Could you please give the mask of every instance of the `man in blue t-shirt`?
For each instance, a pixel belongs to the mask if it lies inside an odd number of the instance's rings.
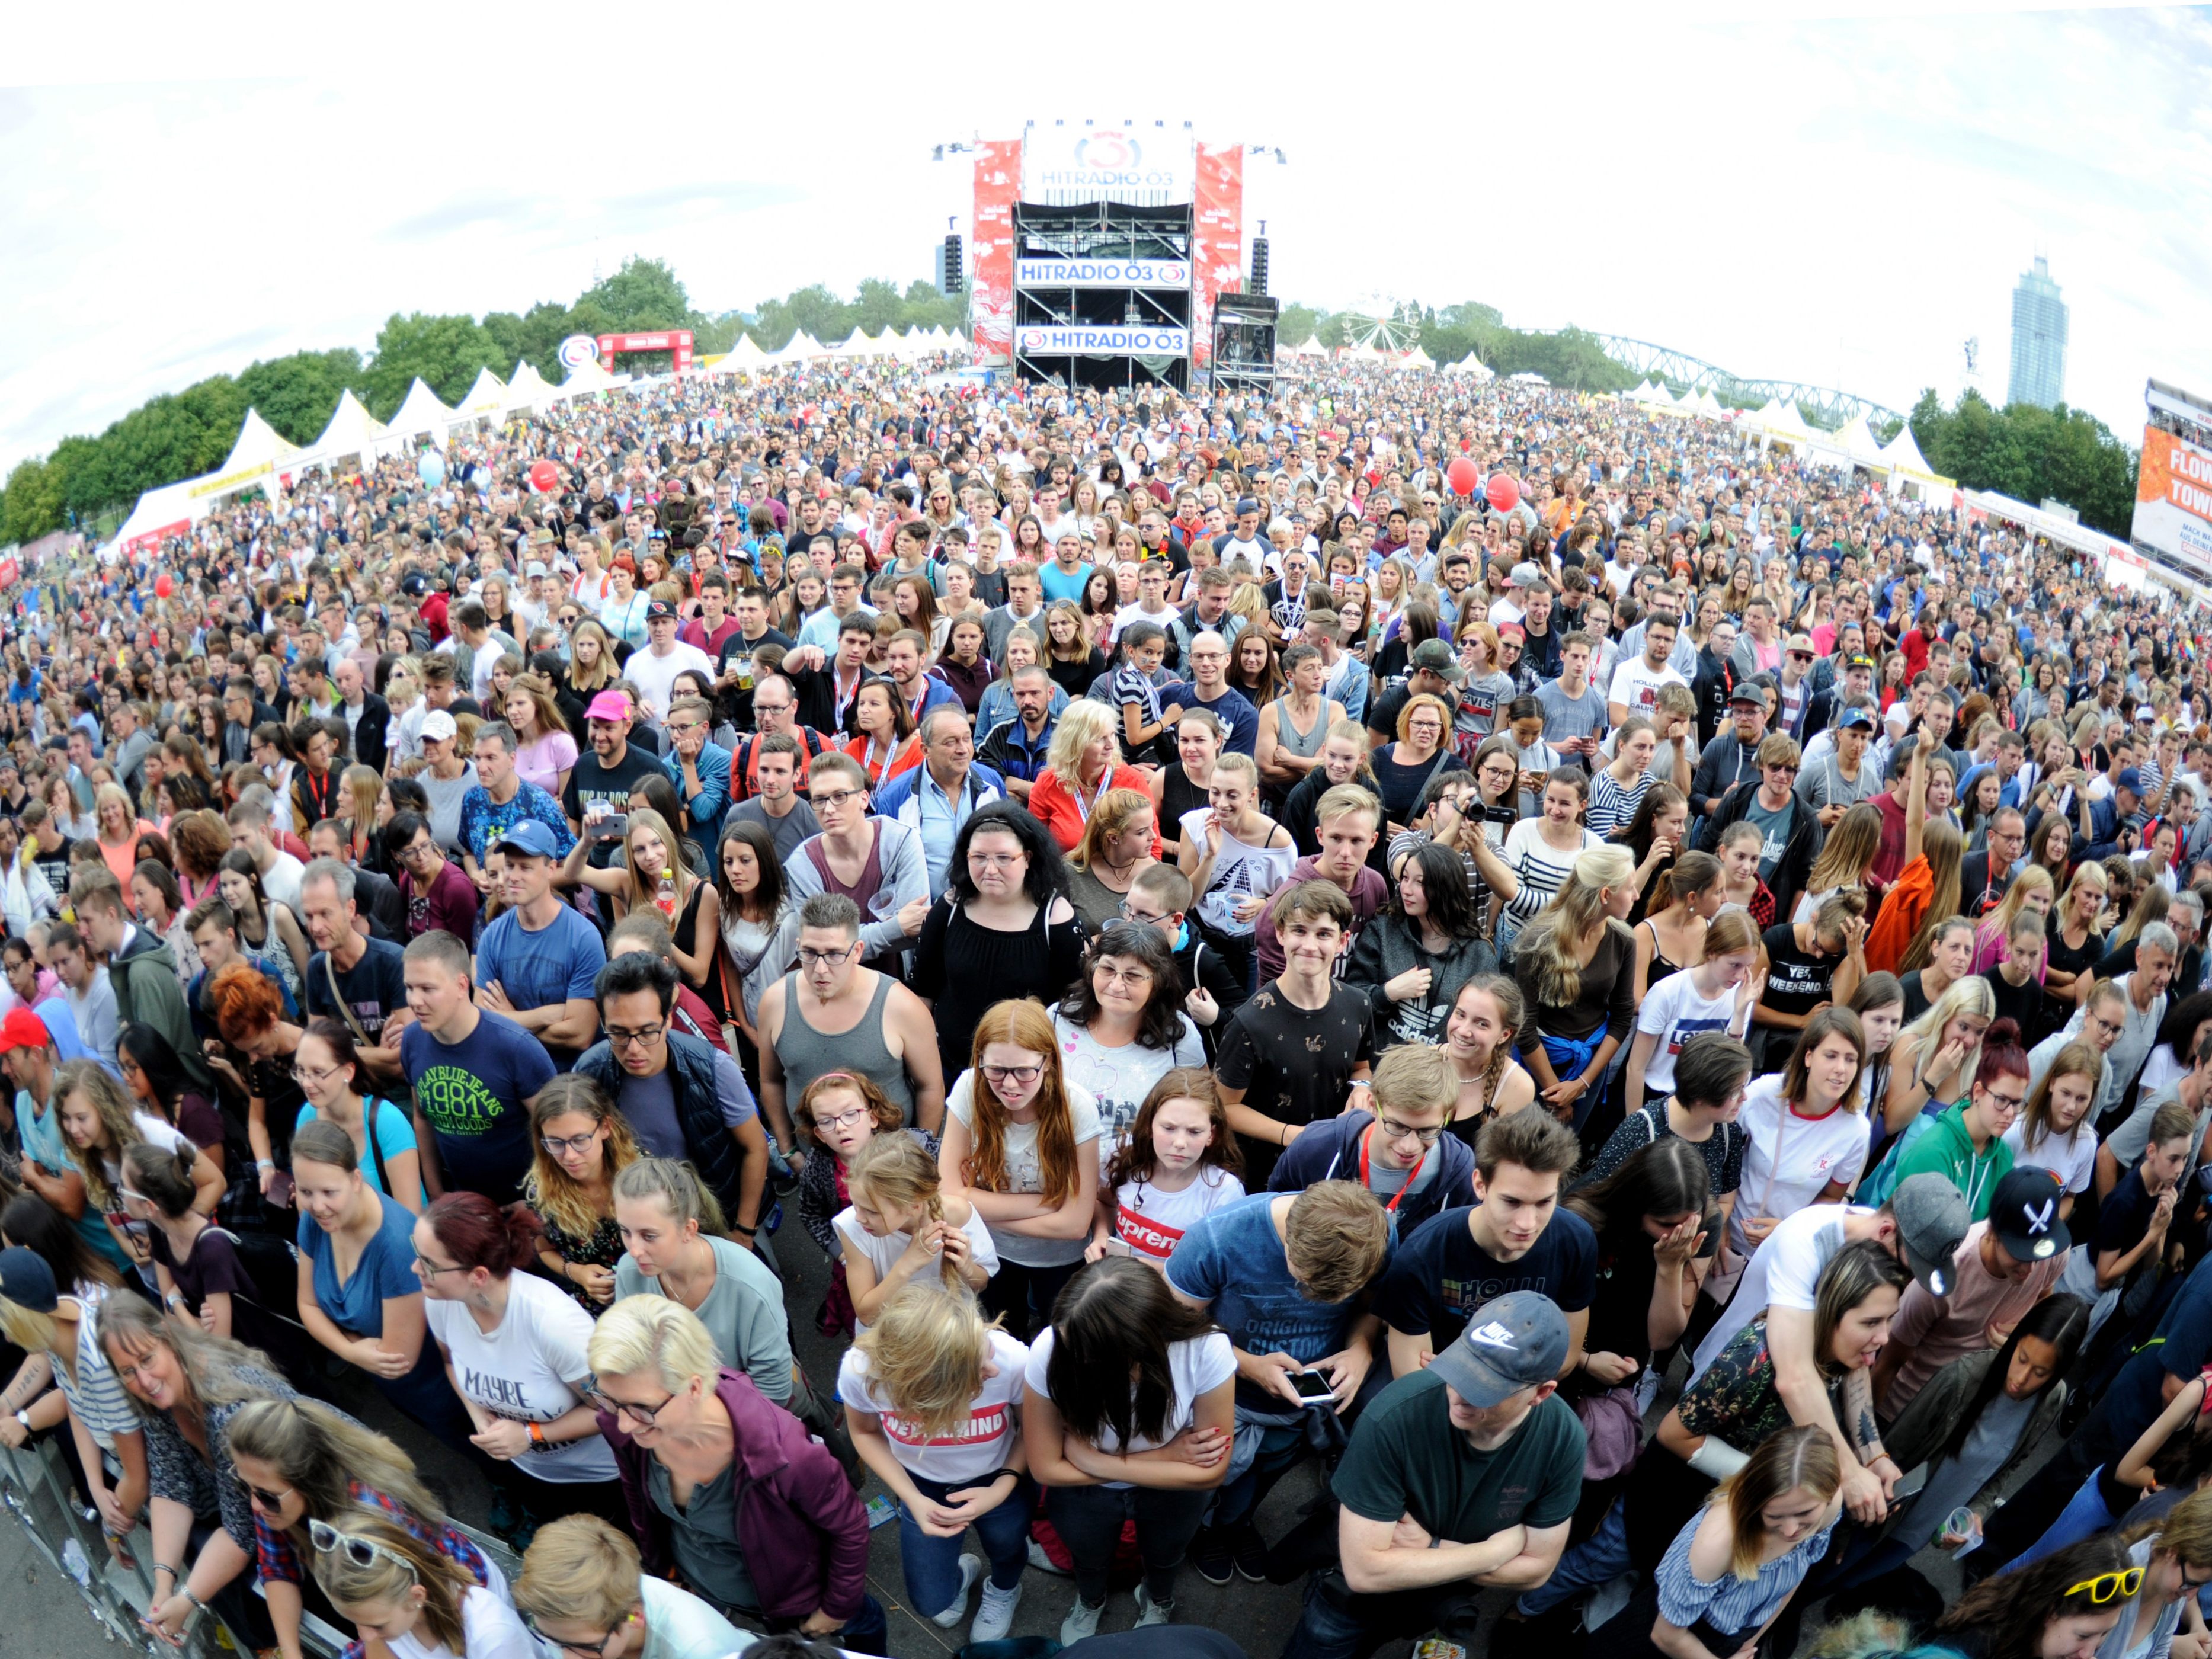
[[[1304,1412],[1328,1407],[1341,1416],[1355,1406],[1370,1377],[1377,1388],[1388,1380],[1387,1367],[1375,1365],[1382,1334],[1381,1321],[1359,1309],[1358,1297],[1388,1266],[1391,1244],[1388,1215],[1365,1185],[1352,1181],[1322,1181],[1295,1194],[1256,1194],[1212,1212],[1187,1231],[1165,1269],[1170,1286],[1182,1301],[1211,1315],[1237,1351],[1237,1418],[1240,1428],[1258,1427],[1261,1444],[1250,1467],[1222,1487],[1212,1526],[1201,1528],[1189,1547],[1192,1563],[1210,1583],[1225,1583],[1235,1570],[1261,1577],[1267,1553],[1251,1522],[1259,1500],[1309,1448]],[[1328,1392],[1309,1397],[1297,1380],[1311,1372],[1328,1382]]]
[[[534,819],[512,824],[491,846],[506,856],[505,892],[511,908],[485,928],[477,951],[476,981],[483,1006],[510,1018],[543,1042],[559,1068],[566,1071],[596,1037],[599,1020],[593,999],[596,976],[606,961],[604,944],[596,928],[555,893],[558,853],[550,829]]]
[[[517,1199],[532,1159],[529,1121],[531,1103],[556,1073],[552,1061],[538,1040],[512,1018],[478,1008],[471,995],[468,947],[451,933],[434,929],[413,941],[404,951],[403,969],[409,1006],[416,1017],[400,1037],[401,1064],[415,1095],[415,1129],[425,1186],[434,1200],[449,1191],[471,1190],[504,1204]]]
[[[1171,717],[1179,709],[1204,708],[1221,721],[1227,734],[1221,742],[1221,752],[1255,755],[1259,717],[1251,702],[1227,683],[1231,647],[1225,635],[1209,629],[1193,637],[1187,656],[1191,679],[1161,689],[1161,702]]]

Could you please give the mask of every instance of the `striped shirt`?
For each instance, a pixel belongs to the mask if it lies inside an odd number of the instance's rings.
[[[1689,1562],[1692,1543],[1706,1515],[1702,1508],[1680,1528],[1656,1574],[1660,1617],[1684,1631],[1703,1620],[1715,1632],[1731,1636],[1755,1630],[1777,1611],[1826,1551],[1836,1518],[1775,1560],[1762,1562],[1752,1579],[1740,1579],[1731,1569],[1724,1569],[1720,1579],[1710,1583],[1697,1578]]]
[[[68,1366],[57,1363],[53,1370],[71,1415],[85,1425],[102,1450],[113,1451],[115,1436],[140,1431],[140,1419],[106,1359],[97,1336],[97,1311],[106,1293],[103,1286],[86,1284],[77,1288],[76,1297],[82,1310],[78,1326],[74,1378]]]

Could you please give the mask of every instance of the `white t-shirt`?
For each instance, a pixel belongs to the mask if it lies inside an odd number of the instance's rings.
[[[638,1659],[735,1659],[757,1638],[735,1626],[701,1597],[649,1573],[641,1576],[639,1589],[647,1628],[647,1638]]]
[[[650,645],[634,653],[624,665],[623,675],[639,688],[641,706],[656,720],[665,720],[673,678],[686,668],[706,675],[711,685],[714,675],[714,663],[701,648],[677,640],[665,658],[655,656]]]
[[[296,913],[299,909],[301,880],[305,866],[295,856],[276,848],[273,863],[261,876],[262,889],[269,898],[286,905]]]
[[[1736,1334],[1769,1308],[1778,1307],[1809,1312],[1815,1308],[1820,1274],[1846,1243],[1844,1223],[1846,1217],[1876,1213],[1861,1206],[1808,1206],[1784,1215],[1742,1271],[1735,1295],[1695,1352],[1691,1381],[1703,1373]]]
[[[512,1607],[489,1591],[474,1584],[462,1596],[461,1620],[467,1659],[543,1659],[543,1652]],[[445,1644],[411,1632],[386,1644],[394,1659],[455,1659]]]
[[[1002,1331],[991,1331],[989,1360],[997,1373],[986,1378],[972,1405],[968,1425],[951,1434],[932,1437],[897,1415],[890,1400],[874,1382],[867,1356],[857,1347],[847,1349],[841,1363],[837,1385],[839,1401],[857,1410],[876,1414],[899,1462],[910,1473],[927,1480],[957,1484],[977,1480],[1005,1467],[1018,1431],[1018,1413],[1030,1359],[1030,1348]]]
[[[2025,1118],[2014,1121],[2002,1139],[2014,1152],[2014,1167],[2040,1168],[2049,1170],[2068,1194],[2085,1192],[2094,1172],[2099,1142],[2089,1122],[2079,1123],[2072,1137],[2047,1135],[2031,1151],[2025,1146]]]
[[[1623,704],[1629,714],[1642,714],[1648,718],[1654,715],[1659,688],[1670,684],[1687,684],[1683,676],[1668,665],[1655,672],[1640,656],[1622,661],[1614,671],[1607,693],[1607,702]]]
[[[1869,1145],[1869,1119],[1840,1106],[1820,1120],[1805,1118],[1786,1105],[1782,1097],[1783,1074],[1775,1073],[1754,1080],[1747,1088],[1739,1121],[1748,1134],[1741,1183],[1729,1223],[1729,1247],[1739,1258],[1751,1253],[1742,1223],[1750,1217],[1788,1218],[1813,1203],[1832,1181],[1849,1189],[1863,1173]]]
[[[1637,1018],[1637,1031],[1651,1034],[1657,1039],[1644,1069],[1644,1092],[1647,1099],[1660,1098],[1673,1091],[1675,1064],[1686,1042],[1699,1034],[1723,1033],[1741,1037],[1744,1031],[1730,1028],[1738,1022],[1735,993],[1725,992],[1715,998],[1706,998],[1696,989],[1690,969],[1670,974],[1649,991]],[[1746,1005],[1741,1023],[1747,1028],[1750,1008]]]
[[[463,1395],[495,1416],[524,1422],[550,1423],[582,1402],[572,1382],[588,1375],[586,1352],[593,1327],[590,1315],[548,1280],[518,1271],[509,1276],[507,1308],[497,1330],[487,1337],[462,1303],[425,1298],[425,1313],[430,1333],[449,1356]],[[533,1450],[515,1458],[513,1466],[550,1483],[611,1480],[617,1476],[614,1454],[597,1432],[541,1451]]]
[[[166,1121],[144,1111],[134,1109],[132,1115],[133,1126],[142,1139],[173,1154],[186,1150],[198,1151],[181,1133]],[[119,1160],[109,1158],[103,1153],[101,1159],[106,1182],[109,1188],[118,1194],[118,1206],[120,1209],[119,1191],[122,1182],[122,1171]]]
[[[1088,1090],[1097,1100],[1100,1120],[1099,1151],[1102,1170],[1109,1163],[1152,1088],[1172,1069],[1206,1067],[1204,1048],[1195,1026],[1188,1015],[1178,1012],[1179,1031],[1172,1049],[1149,1048],[1135,1042],[1119,1048],[1106,1048],[1055,1009],[1051,1018],[1060,1048],[1064,1076],[1069,1082]]]
[[[1179,1191],[1167,1191],[1144,1181],[1125,1182],[1116,1190],[1115,1235],[1139,1258],[1162,1264],[1170,1257],[1187,1231],[1210,1213],[1247,1195],[1240,1177],[1216,1165],[1201,1166],[1196,1179]]]
[[[912,1233],[902,1231],[880,1237],[872,1234],[860,1223],[855,1209],[849,1206],[834,1217],[831,1224],[848,1252],[867,1259],[873,1266],[879,1283],[912,1243]],[[968,1220],[962,1229],[968,1239],[974,1261],[988,1274],[996,1274],[1000,1261],[987,1224],[971,1206]],[[914,1281],[942,1284],[941,1275],[933,1272],[916,1274]]]
[[[1034,1121],[1006,1123],[1003,1155],[1006,1176],[1006,1192],[1012,1194],[1042,1194],[1044,1183],[1037,1146],[1037,1124]],[[1081,1260],[1088,1237],[1048,1241],[992,1228],[991,1236],[1000,1260],[1027,1267],[1060,1267]],[[1100,1119],[1096,1100],[1090,1091],[1069,1080],[1066,1087],[1077,1152],[1082,1157],[1086,1143],[1095,1143],[1100,1136]],[[975,1073],[963,1071],[947,1095],[947,1111],[969,1131],[973,1145]]]
[[[1150,1450],[1169,1442],[1194,1422],[1196,1403],[1204,1395],[1237,1375],[1235,1352],[1226,1334],[1216,1331],[1200,1338],[1170,1343],[1169,1358],[1173,1392],[1159,1440],[1139,1437],[1124,1448],[1109,1427],[1104,1430],[1097,1449],[1107,1455]],[[1030,1347],[1026,1382],[1029,1389],[1048,1397],[1048,1366],[1056,1334],[1048,1325]],[[1109,1488],[1127,1488],[1130,1482],[1110,1481],[1099,1483]]]

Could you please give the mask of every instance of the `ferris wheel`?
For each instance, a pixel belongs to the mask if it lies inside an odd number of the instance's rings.
[[[1419,323],[1417,307],[1391,294],[1375,289],[1359,296],[1342,313],[1346,345],[1355,348],[1366,348],[1388,354],[1403,354],[1418,344]]]

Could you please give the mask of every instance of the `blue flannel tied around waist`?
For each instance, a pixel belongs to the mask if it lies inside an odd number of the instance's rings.
[[[1563,1082],[1577,1079],[1589,1065],[1606,1033],[1605,1027],[1601,1027],[1585,1040],[1574,1040],[1543,1034],[1541,1039],[1546,1054],[1556,1076]]]

